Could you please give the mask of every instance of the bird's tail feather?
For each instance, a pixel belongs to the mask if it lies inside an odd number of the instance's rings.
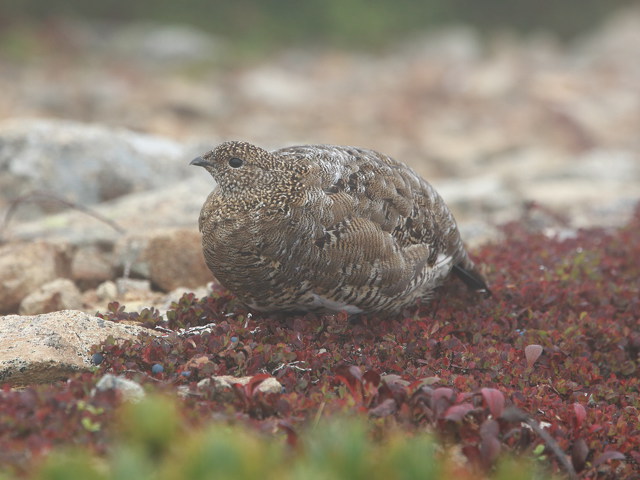
[[[466,267],[459,263],[453,266],[452,271],[468,288],[479,293],[483,293],[487,296],[491,296],[492,294],[483,276],[473,267]]]

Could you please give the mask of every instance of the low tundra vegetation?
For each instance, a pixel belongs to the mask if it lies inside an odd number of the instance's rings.
[[[529,228],[526,219],[503,226],[503,238],[473,252],[492,285],[493,297],[477,297],[452,280],[431,301],[392,319],[330,315],[266,316],[245,311],[227,291],[219,290],[202,299],[188,293],[162,318],[157,311],[129,312],[116,303],[100,315],[112,321],[134,321],[167,332],[163,337],[145,337],[122,343],[111,341],[93,347],[94,372],[76,375],[65,382],[14,390],[4,386],[0,399],[0,478],[295,478],[549,478],[634,478],[640,475],[640,260],[640,207],[626,226],[615,230],[594,228],[557,238]],[[126,402],[117,391],[92,392],[96,383],[106,373],[125,376],[141,384],[148,395],[139,403]],[[205,379],[217,375],[250,376],[248,384],[233,384],[230,395],[222,397]],[[280,391],[261,392],[259,385],[272,376],[283,386]]]

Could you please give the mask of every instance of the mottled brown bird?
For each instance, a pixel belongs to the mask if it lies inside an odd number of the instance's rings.
[[[453,216],[434,188],[405,165],[381,153],[361,148],[326,145],[293,146],[270,152],[246,142],[225,142],[190,163],[206,168],[218,185],[204,203],[199,220],[205,259],[215,277],[249,307],[261,311],[337,311],[394,314],[428,296],[452,271],[474,290],[489,292],[486,284],[465,251]]]

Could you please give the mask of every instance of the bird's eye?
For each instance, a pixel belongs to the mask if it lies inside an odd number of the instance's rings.
[[[233,168],[238,168],[242,166],[244,162],[242,159],[235,157],[233,157],[228,160],[228,162],[229,166]]]

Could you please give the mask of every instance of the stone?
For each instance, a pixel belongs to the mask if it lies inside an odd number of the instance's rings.
[[[92,392],[92,396],[95,396],[96,392],[101,392],[109,390],[115,390],[119,392],[124,400],[136,403],[143,399],[145,395],[143,387],[138,383],[123,376],[118,376],[111,374],[105,374],[96,384],[95,388]]]
[[[91,211],[113,223],[110,224],[89,215],[84,211],[71,210],[23,222],[11,221],[5,234],[16,240],[34,240],[46,238],[50,241],[65,242],[79,247],[96,244],[108,246],[113,243],[113,260],[115,265],[122,265],[125,255],[135,255],[138,245],[125,245],[131,237],[136,238],[143,232],[147,235],[162,233],[174,228],[190,228],[195,229],[197,216],[202,204],[201,198],[207,194],[212,184],[202,175],[180,181],[173,180],[162,188],[141,192],[137,192],[91,207]],[[184,165],[184,161],[179,162]]]
[[[199,381],[197,385],[198,390],[204,390],[211,395],[214,400],[227,402],[232,401],[235,397],[232,388],[232,384],[236,383],[244,386],[252,380],[253,376],[237,377],[226,375],[222,376],[213,376]],[[283,387],[281,383],[273,377],[269,377],[260,383],[256,390],[266,394],[271,393],[282,393]]]
[[[103,301],[108,301],[108,302],[116,300],[118,295],[118,289],[116,283],[112,281],[107,281],[100,284],[96,289],[96,295],[98,300]]]
[[[0,246],[0,314],[16,312],[22,300],[29,294],[33,292],[43,285],[57,278],[69,276],[70,248],[63,244],[54,244],[41,241],[30,243],[11,243]]]
[[[76,310],[82,308],[82,297],[81,293],[74,283],[70,280],[65,278],[59,278],[43,285],[35,291],[26,296],[22,301],[19,308],[20,315],[33,315],[52,312],[60,310]]]
[[[85,245],[78,248],[74,254],[71,263],[71,276],[76,283],[84,290],[96,287],[103,282],[113,279],[114,273],[111,255],[100,248],[96,245]]]
[[[156,306],[159,299],[162,295],[161,293],[152,291],[150,281],[145,279],[117,278],[116,285],[118,294],[115,300],[126,307],[128,311],[135,311],[139,312],[145,309]]]
[[[161,312],[165,312],[170,309],[171,305],[174,303],[178,303],[185,294],[193,294],[197,298],[203,298],[210,294],[212,290],[206,285],[195,288],[179,287],[167,293],[160,299],[158,308]]]
[[[204,285],[213,278],[207,267],[202,254],[201,237],[195,229],[178,229],[160,230],[145,234],[131,235],[123,238],[116,243],[115,255],[120,263],[119,268],[133,276],[149,279],[153,287],[164,292],[168,292],[180,287],[195,288]]]
[[[6,383],[13,386],[27,385],[52,382],[66,378],[71,374],[80,371],[88,371],[92,367],[89,352],[91,347],[104,341],[110,336],[118,340],[134,340],[139,334],[159,335],[159,333],[139,326],[117,323],[98,318],[79,311],[67,310],[32,316],[11,315],[0,317],[0,384]]]
[[[149,280],[142,279],[122,278],[118,278],[115,283],[117,290],[119,296],[133,298],[147,297],[151,292],[151,285]]]
[[[205,284],[213,278],[207,267],[202,253],[201,236],[196,230],[180,229],[153,236],[150,240],[144,256],[149,266],[150,279],[152,284],[164,292],[168,292],[180,287],[195,288]]]
[[[36,190],[58,195],[65,200],[78,203],[84,207],[119,197],[128,193],[164,186],[168,183],[188,177],[189,173],[180,160],[188,157],[184,146],[171,140],[119,129],[60,120],[30,120],[5,121],[0,127],[0,195],[7,200]],[[64,204],[58,203],[57,209],[67,208]],[[49,209],[52,204],[49,200],[45,211]]]

